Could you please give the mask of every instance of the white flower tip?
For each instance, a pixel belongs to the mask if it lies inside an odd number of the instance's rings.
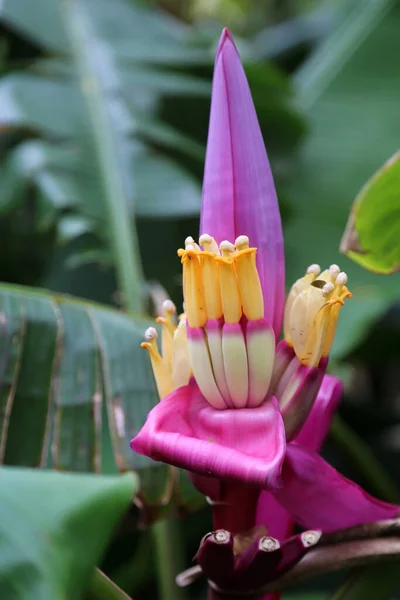
[[[227,240],[225,240],[221,242],[220,247],[221,252],[225,254],[229,254],[235,252],[235,247],[232,243]]]
[[[311,264],[307,269],[307,274],[311,274],[312,273],[316,275],[319,275],[321,271],[321,269],[320,265],[316,264]]]
[[[340,272],[337,276],[336,280],[336,284],[339,285],[346,285],[348,280],[347,274],[344,272]]]
[[[154,327],[150,327],[146,329],[145,334],[145,339],[148,341],[152,341],[153,339],[157,339],[158,336],[157,331]]]
[[[190,236],[188,236],[185,240],[185,247],[186,249],[189,245],[193,245],[193,247],[195,243],[193,238]]]
[[[330,274],[333,279],[337,279],[336,278],[340,271],[340,267],[338,265],[334,264],[332,264],[329,268],[329,272]]]
[[[334,284],[330,282],[328,282],[323,286],[322,291],[322,295],[324,296],[328,296],[334,289]]]
[[[318,543],[321,537],[322,533],[321,531],[317,530],[309,530],[311,531],[306,531],[301,534],[301,538],[303,542],[304,546],[308,547],[313,546]]]
[[[204,247],[212,243],[212,238],[209,234],[205,233],[201,235],[199,239],[199,244]],[[191,243],[193,243],[192,241]]]
[[[216,531],[215,531],[213,536],[215,541],[219,544],[225,544],[229,542],[230,540],[231,535],[228,531],[221,529]]]
[[[237,250],[241,250],[245,249],[249,247],[249,239],[248,237],[244,235],[241,235],[237,237],[235,241],[235,246]]]
[[[259,550],[260,550],[264,552],[271,552],[279,549],[280,548],[280,544],[278,540],[272,537],[268,536],[263,536],[259,541]]]
[[[176,310],[176,307],[174,303],[169,299],[168,299],[164,301],[162,305],[163,311],[167,314],[175,314]]]

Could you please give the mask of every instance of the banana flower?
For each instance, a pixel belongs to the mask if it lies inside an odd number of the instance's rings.
[[[325,532],[396,516],[399,508],[372,497],[356,484],[342,476],[317,453],[329,426],[332,409],[341,393],[341,383],[325,373],[340,311],[349,293],[346,274],[335,264],[323,270],[316,264],[310,265],[292,287],[285,302],[283,235],[275,187],[250,91],[239,55],[229,32],[225,28],[220,39],[215,62],[210,119],[204,178],[199,240],[188,237],[178,252],[183,268],[184,313],[176,320],[174,304],[167,300],[164,313],[159,319],[162,329],[162,353],[158,348],[156,328],[148,328],[143,345],[149,352],[161,401],[149,414],[146,422],[130,444],[134,451],[188,470],[196,487],[207,495],[213,507],[215,529],[222,528],[234,534],[264,522],[272,536],[282,540],[289,535],[294,521],[305,528]],[[283,320],[284,339],[279,342]]]

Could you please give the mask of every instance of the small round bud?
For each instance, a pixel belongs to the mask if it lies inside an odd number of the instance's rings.
[[[322,290],[322,294],[324,297],[329,295],[334,289],[335,286],[331,282],[327,282],[323,287]]]
[[[235,246],[238,251],[246,249],[249,247],[249,239],[247,236],[243,235],[239,236],[238,236],[235,241]]]
[[[157,330],[153,327],[150,327],[146,329],[145,334],[145,338],[147,341],[151,341],[158,338]]]
[[[220,250],[223,256],[228,256],[233,253],[235,252],[235,247],[232,243],[227,240],[225,240],[221,242],[220,246]]]
[[[201,235],[199,239],[199,244],[204,247],[212,243],[212,238],[209,234],[205,233]]]
[[[168,314],[175,314],[176,310],[175,304],[169,299],[167,299],[163,302],[162,307],[164,312]]]
[[[347,274],[344,272],[340,272],[337,277],[336,280],[336,284],[339,285],[346,285],[348,280]]]
[[[329,272],[330,274],[333,279],[336,279],[337,275],[339,274],[340,270],[339,266],[335,264],[332,264],[329,268]]]
[[[312,274],[319,275],[321,271],[321,269],[320,265],[316,264],[311,264],[307,269],[306,273],[309,274],[314,273]]]
[[[187,247],[189,245],[194,245],[195,243],[193,237],[189,236],[185,239],[185,247]]]

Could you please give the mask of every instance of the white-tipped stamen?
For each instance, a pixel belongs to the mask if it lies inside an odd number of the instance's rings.
[[[329,295],[334,289],[334,284],[330,282],[328,282],[323,286],[322,291],[322,295],[325,297]]]
[[[154,327],[150,327],[146,329],[145,334],[145,339],[148,341],[152,341],[153,339],[157,339],[158,335],[157,331]]]
[[[212,238],[209,234],[205,233],[201,235],[199,239],[199,244],[204,247],[212,243]]]
[[[234,244],[237,250],[243,250],[249,248],[249,239],[248,237],[244,235],[241,235],[237,237]]]
[[[340,267],[338,265],[334,264],[332,264],[329,268],[329,272],[333,280],[337,280],[336,279],[340,271]]]
[[[309,274],[314,273],[312,274],[319,275],[321,271],[321,269],[320,265],[316,264],[311,264],[307,269],[306,273]]]
[[[168,299],[163,302],[162,307],[164,313],[169,314],[175,314],[176,312],[176,307],[174,303],[169,299]]]
[[[221,252],[223,256],[229,256],[233,253],[235,252],[235,247],[232,243],[227,240],[225,240],[221,242],[220,247]]]
[[[339,285],[346,285],[348,280],[347,274],[344,272],[340,272],[337,277],[336,280],[336,284]]]
[[[200,236],[199,240],[199,244],[203,247],[205,251],[210,252],[216,255],[219,255],[219,249],[217,244],[214,238],[210,235],[206,233],[205,233]]]
[[[189,236],[185,239],[185,247],[187,247],[189,245],[194,245],[195,243],[193,237]]]

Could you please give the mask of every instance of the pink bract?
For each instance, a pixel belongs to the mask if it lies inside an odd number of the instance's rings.
[[[228,29],[224,29],[218,47],[215,63],[208,140],[204,174],[200,232],[212,234],[218,243],[225,239],[234,241],[237,236],[244,234],[249,237],[251,245],[258,248],[257,265],[262,287],[264,292],[265,317],[273,328],[277,339],[280,335],[285,297],[284,292],[285,271],[282,228],[275,186],[251,94],[239,55]]]
[[[275,488],[278,483],[286,448],[285,433],[276,398],[267,398],[259,408],[215,410],[204,398],[194,382],[187,386],[177,389],[155,407],[149,414],[145,425],[131,443],[132,449],[140,453],[189,470],[199,474],[219,478],[225,478],[245,482],[261,488]]]

